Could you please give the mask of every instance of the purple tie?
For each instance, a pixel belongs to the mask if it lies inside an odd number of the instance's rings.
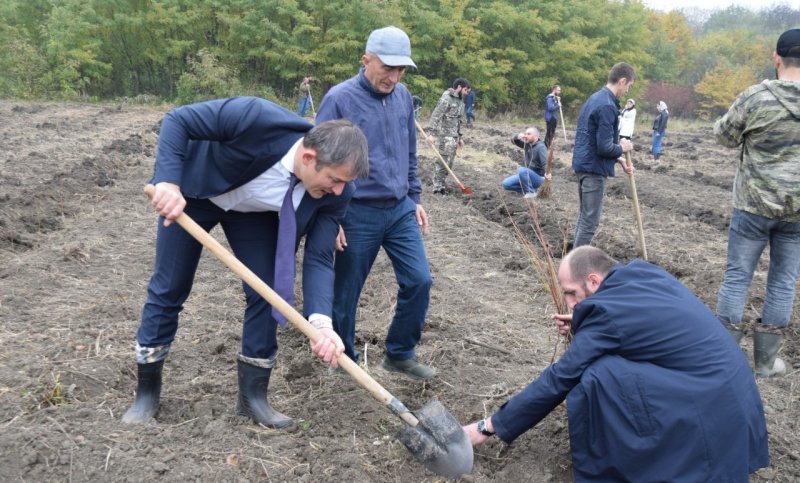
[[[292,172],[290,179],[290,183],[281,206],[275,262],[274,289],[289,305],[293,305],[293,297],[295,270],[296,221],[292,197],[294,189],[299,180]],[[272,307],[272,316],[282,325],[286,325],[287,319],[277,310]]]

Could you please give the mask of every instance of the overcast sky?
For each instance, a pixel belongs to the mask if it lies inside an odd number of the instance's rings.
[[[706,9],[723,9],[734,4],[756,10],[776,4],[783,4],[790,5],[789,0],[643,0],[644,4],[652,8],[665,11],[694,7]]]

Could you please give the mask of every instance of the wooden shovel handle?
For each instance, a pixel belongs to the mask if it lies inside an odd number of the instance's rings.
[[[457,183],[463,192],[467,189],[460,181],[456,175],[448,165],[435,146],[428,144],[432,149],[442,164]],[[415,122],[416,126],[419,131],[425,140],[427,145],[427,135],[422,127],[417,120]]]
[[[318,330],[314,327],[297,311],[215,239],[186,214],[182,213],[179,217],[174,220],[178,224],[233,271],[237,276],[266,300],[270,305],[278,310],[290,322],[313,342],[318,341],[321,336]],[[412,427],[416,427],[419,421],[408,409],[344,353],[337,357],[338,364],[360,384],[372,394],[374,398],[386,406]],[[144,189],[145,193],[152,199],[155,189],[154,185],[147,185]]]
[[[638,236],[641,253],[643,259],[648,260],[647,252],[644,235],[642,218],[641,216],[635,180],[633,173],[629,175],[630,186],[635,219],[637,226]],[[628,167],[632,167],[632,160],[630,152],[626,152],[625,155],[626,163]]]

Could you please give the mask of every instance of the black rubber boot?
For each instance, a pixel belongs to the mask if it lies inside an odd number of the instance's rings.
[[[137,364],[138,378],[138,382],[135,400],[133,404],[123,416],[122,421],[128,424],[140,424],[145,423],[152,419],[158,411],[162,381],[162,372],[164,361],[163,359],[157,362],[142,364]]]
[[[757,331],[753,333],[754,343],[754,358],[755,372],[758,377],[767,377],[780,376],[786,374],[786,367],[784,362],[777,354],[783,342],[783,334]]]
[[[737,324],[722,322],[723,325],[727,330],[737,344],[740,344],[744,334],[743,328],[743,324]]]
[[[238,360],[238,372],[239,394],[237,404],[237,413],[250,418],[257,423],[270,428],[281,429],[295,425],[293,419],[274,410],[270,405],[267,399],[267,392],[272,369],[254,366]]]

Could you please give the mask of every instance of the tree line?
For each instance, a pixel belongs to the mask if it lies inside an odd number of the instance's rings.
[[[633,64],[640,76],[630,95],[650,102],[652,96],[676,96],[665,101],[681,106],[675,114],[713,116],[727,108],[739,91],[763,78],[772,77],[770,54],[781,31],[800,24],[800,9],[777,5],[754,12],[733,6],[700,20],[679,12],[663,13],[647,8],[638,0],[94,0],[3,0],[0,13],[0,98],[92,99],[141,98],[180,103],[238,94],[254,94],[291,106],[302,76],[314,76],[313,95],[316,100],[331,86],[355,74],[369,31],[392,24],[408,31],[418,69],[410,69],[403,81],[430,106],[457,76],[469,78],[479,96],[479,107],[488,111],[538,112],[553,84],[560,83],[565,106],[575,109],[603,82],[611,65],[621,60]]]

